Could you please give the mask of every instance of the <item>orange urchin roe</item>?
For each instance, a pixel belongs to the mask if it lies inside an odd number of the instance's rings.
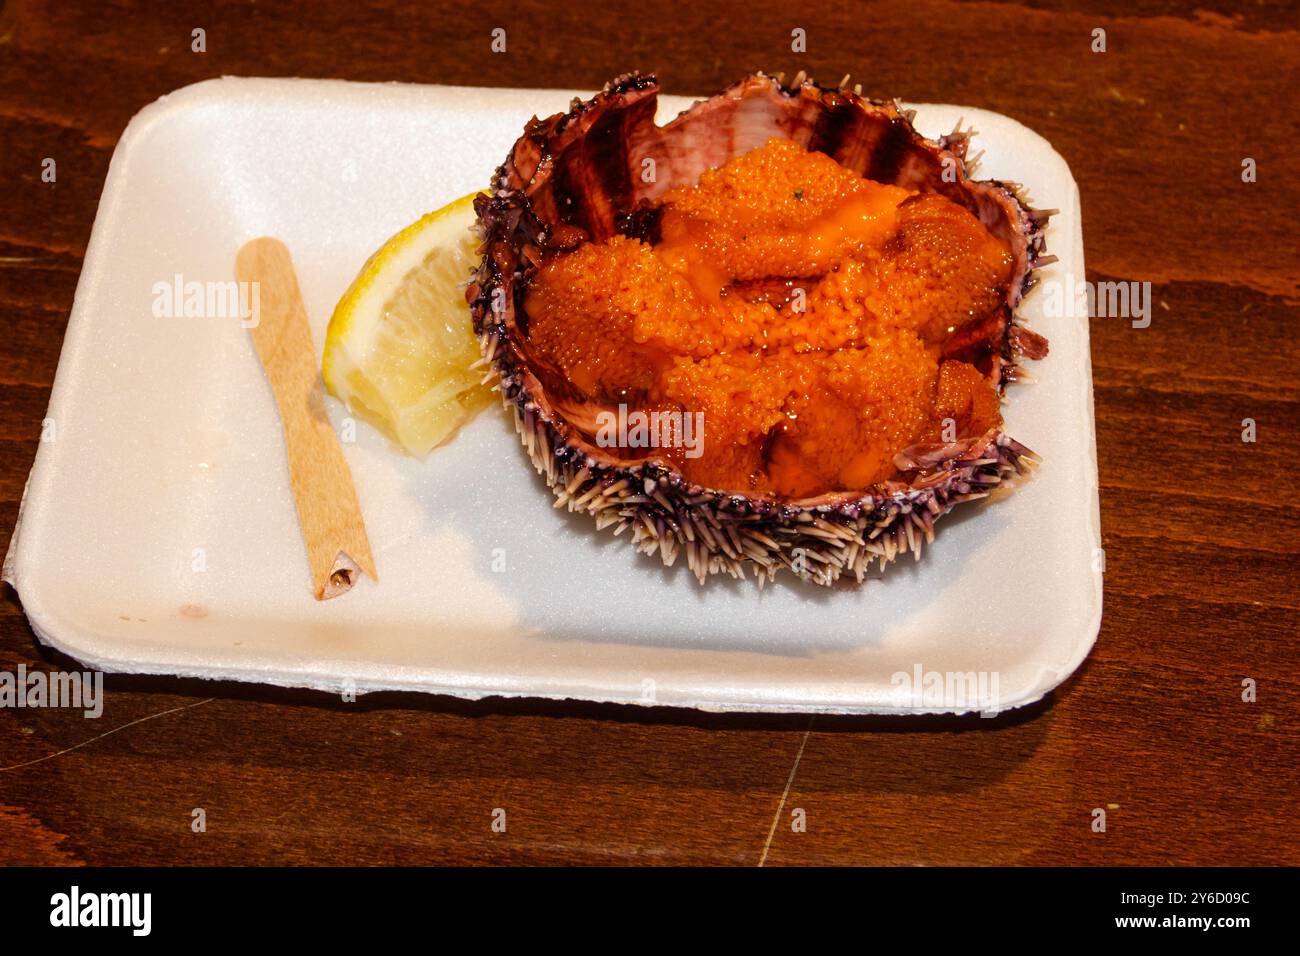
[[[629,393],[644,394],[674,356],[704,358],[717,353],[751,349],[762,337],[771,309],[737,300],[724,305],[699,301],[686,277],[670,266],[655,248],[636,240],[617,235],[604,243],[583,245],[571,253],[551,260],[530,288],[526,303],[529,348],[585,393],[602,401]]]
[[[937,364],[935,354],[914,335],[906,332],[890,332],[868,340],[862,348],[801,354],[788,360],[801,371],[800,384],[787,401],[788,425],[771,446],[769,475],[773,490],[794,497],[809,496],[828,489],[865,488],[894,474],[893,456],[924,433],[932,413]]]
[[[946,441],[961,436],[983,433],[1001,422],[999,397],[996,391],[986,387],[983,377],[972,365],[957,361],[946,361],[940,367],[935,390],[932,419],[940,428],[939,434],[930,436],[931,441]],[[949,439],[944,437],[943,429],[946,422],[951,422],[952,428]]]
[[[554,256],[536,272],[526,298],[528,350],[547,388],[598,406],[682,411],[704,415],[703,455],[689,456],[680,448],[653,451],[677,465],[689,479],[711,487],[805,497],[829,491],[860,489],[895,475],[894,455],[911,444],[949,440],[948,419],[962,438],[999,424],[999,394],[983,373],[949,354],[1000,315],[1011,260],[1006,250],[971,213],[947,199],[864,180],[832,159],[786,140],[774,140],[664,195],[656,244],[620,236]]]
[[[738,157],[722,167],[704,172],[698,185],[677,188],[665,194],[659,252],[690,275],[702,267],[710,273],[699,278],[719,280],[718,290],[735,280],[750,280],[773,276],[814,277],[828,272],[854,248],[875,248],[895,230],[898,205],[912,193],[904,189],[863,179],[824,154],[809,152],[790,140],[772,140],[766,146]]]
[[[738,490],[755,490],[754,477],[763,471],[766,436],[786,418],[785,407],[793,382],[776,363],[758,353],[740,351],[716,354],[697,361],[683,356],[663,375],[663,395],[672,407],[703,415],[705,440],[703,456],[688,459],[683,450],[670,451],[666,456],[701,484]]]

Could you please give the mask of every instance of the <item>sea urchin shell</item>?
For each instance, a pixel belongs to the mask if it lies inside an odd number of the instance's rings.
[[[933,142],[921,136],[898,104],[872,101],[844,88],[826,88],[801,78],[792,86],[758,73],[686,111],[664,127],[655,125],[658,85],[652,75],[628,74],[561,115],[531,121],[494,177],[492,193],[475,201],[484,240],[484,259],[467,292],[483,352],[531,459],[556,496],[555,506],[593,515],[598,527],[628,532],[637,548],[672,565],[681,555],[701,582],[717,571],[743,578],[748,567],[762,586],[784,567],[814,583],[828,586],[847,573],[861,580],[872,560],[883,566],[906,551],[920,557],[923,542],[932,541],[934,521],[960,502],[981,498],[1034,464],[1033,454],[997,428],[949,442],[908,446],[893,457],[894,474],[867,487],[802,497],[703,486],[663,457],[620,457],[619,450],[598,446],[559,409],[564,403],[530,361],[525,294],[542,264],[554,255],[619,236],[651,238],[656,204],[671,188],[697,183],[701,175],[778,137],[830,157],[863,179],[945,197],[974,215],[1007,252],[1009,265],[993,315],[964,347],[994,387],[1014,379],[1019,358],[1044,356],[1047,341],[1015,323],[1013,310],[1032,283],[1034,269],[1045,262],[1043,231],[1049,213],[1030,209],[1012,184],[971,180],[966,157],[969,135],[958,130]],[[642,175],[650,159],[656,175]]]

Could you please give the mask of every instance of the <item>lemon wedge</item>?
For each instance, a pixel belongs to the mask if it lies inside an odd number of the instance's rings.
[[[478,262],[472,193],[428,214],[390,238],[369,258],[337,305],[328,326],[322,372],[327,390],[345,404],[351,413],[375,426],[407,453],[422,457],[452,436],[460,426],[488,404],[490,392],[481,382],[483,371],[471,368],[481,355],[464,295],[465,284]]]

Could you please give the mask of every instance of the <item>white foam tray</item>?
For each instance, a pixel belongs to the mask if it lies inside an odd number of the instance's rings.
[[[969,709],[949,702],[919,707],[896,673],[996,673],[1001,709],[1036,701],[1074,670],[1096,640],[1103,594],[1094,554],[1100,543],[1088,328],[1084,316],[1043,316],[1041,292],[1029,296],[1022,313],[1052,344],[1049,358],[1030,367],[1038,382],[1013,387],[1005,410],[1010,433],[1044,457],[1036,477],[1003,502],[960,509],[940,522],[922,563],[907,560],[859,591],[826,591],[791,580],[758,593],[752,582],[714,581],[701,589],[682,565],[668,571],[585,520],[553,509],[501,408],[492,408],[424,463],[397,456],[364,424],[347,451],[382,579],[325,604],[313,601],[274,404],[245,330],[228,318],[154,318],[154,284],[171,279],[229,281],[237,247],[258,234],[279,236],[293,252],[319,352],[331,309],[371,250],[419,214],[485,184],[530,116],[565,110],[573,92],[229,78],[184,87],[135,116],[115,150],[78,287],[48,412],[54,439],[41,443],[5,569],[39,639],[96,668],[331,689],[402,689],[476,698],[495,695],[661,704],[722,711],[905,713]],[[1038,204],[1061,208],[1047,236],[1060,261],[1045,274],[1084,276],[1078,193],[1068,167],[1043,139],[1007,117],[975,109],[919,104],[916,124],[930,136],[950,130],[960,116],[979,131],[980,174],[1025,183]],[[664,97],[661,121],[689,105],[683,97]],[[338,425],[346,413],[331,398],[329,412]]]

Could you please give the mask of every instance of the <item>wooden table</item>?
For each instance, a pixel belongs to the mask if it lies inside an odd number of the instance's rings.
[[[380,695],[351,704],[313,693],[172,680],[109,678],[105,716],[90,730],[78,712],[0,709],[0,863],[718,863],[723,864],[1300,863],[1296,801],[1300,520],[1292,468],[1300,443],[1296,345],[1300,255],[1293,222],[1300,207],[1299,14],[1293,2],[1198,0],[1196,14],[1163,0],[975,4],[914,0],[895,6],[755,4],[569,4],[549,14],[541,2],[503,5],[224,2],[187,13],[181,5],[17,2],[0,12],[0,496],[0,546],[7,545],[36,444],[109,156],[130,116],[161,93],[224,73],[590,89],[628,68],[657,69],[669,93],[712,92],[752,69],[807,71],[830,83],[849,71],[872,95],[973,104],[1014,116],[1049,139],[1070,164],[1082,191],[1089,279],[1153,282],[1153,323],[1141,330],[1122,319],[1094,319],[1092,335],[1106,567],[1105,619],[1091,659],[1045,703],[992,720],[714,717],[679,711]],[[13,595],[0,604],[0,670],[70,666],[38,646]],[[490,54],[491,30],[507,29],[508,53]],[[791,29],[806,29],[807,53],[791,53]],[[41,182],[43,158],[57,159],[57,183]],[[492,832],[492,811],[507,808],[507,833]],[[1257,161],[1257,182],[1242,182],[1243,158]],[[206,53],[191,52],[193,29],[205,29]],[[1256,420],[1258,441],[1242,442],[1244,418]],[[207,832],[191,830],[196,807],[206,809]],[[1097,807],[1107,809],[1106,833],[1091,829]],[[1244,678],[1256,681],[1257,701],[1242,701]],[[794,810],[805,811],[807,832],[791,831]],[[1107,52],[1092,52],[1096,28],[1105,29]]]

